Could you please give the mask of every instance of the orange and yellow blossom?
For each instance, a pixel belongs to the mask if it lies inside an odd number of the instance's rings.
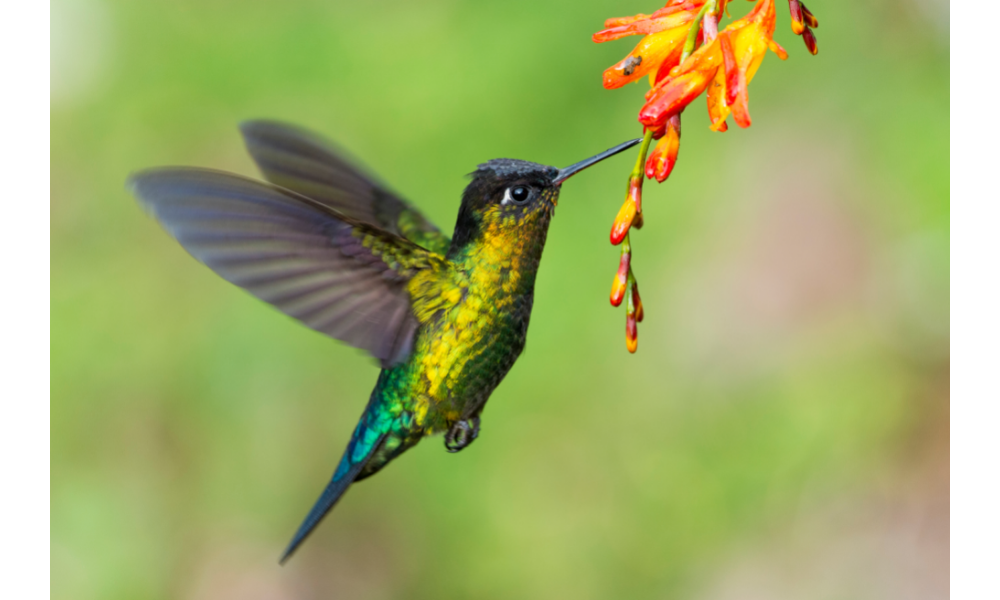
[[[638,34],[646,34],[636,47],[621,61],[604,72],[603,84],[606,89],[614,89],[640,79],[647,74],[651,74],[653,84],[658,73],[667,71],[680,62],[683,46],[693,21],[706,0],[675,0],[651,15],[638,15],[631,17],[608,19],[605,23],[606,29],[593,34],[593,42],[600,43]]]
[[[758,0],[757,4],[747,16],[730,24],[714,39],[704,44],[680,65],[672,69],[668,75],[647,94],[647,101],[639,114],[639,121],[648,128],[656,129],[663,126],[668,118],[679,113],[702,92],[709,88],[708,104],[713,130],[725,131],[725,120],[731,112],[740,127],[751,126],[747,103],[747,88],[769,48],[784,60],[788,54],[772,39],[775,23],[774,0]]]
[[[613,307],[626,303],[626,346],[631,353],[637,350],[637,324],[643,320],[643,309],[632,267],[632,254],[629,231],[643,224],[641,192],[644,178],[666,181],[676,164],[679,150],[682,112],[696,98],[705,91],[712,131],[726,131],[729,115],[742,128],[751,126],[748,104],[748,87],[769,48],[784,61],[788,54],[773,39],[775,27],[775,0],[757,0],[749,14],[718,32],[718,22],[725,12],[728,0],[668,0],[666,6],[650,15],[640,14],[629,17],[608,19],[603,30],[593,35],[593,41],[600,43],[636,34],[644,36],[627,56],[603,73],[603,86],[612,90],[648,75],[651,89],[638,116],[644,127],[644,137],[636,164],[630,176],[625,200],[614,221],[610,237],[612,244],[622,246],[619,266],[614,278],[610,298]],[[789,0],[793,32],[802,37],[810,53],[816,54],[817,48],[812,29],[818,26],[818,20],[800,0]],[[648,152],[651,140],[659,140],[652,152]]]

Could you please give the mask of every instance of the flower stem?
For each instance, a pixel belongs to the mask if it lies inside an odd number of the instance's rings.
[[[630,176],[630,179],[635,179],[643,177],[644,173],[644,166],[649,147],[652,140],[653,132],[651,129],[647,128],[644,134],[636,164]]]
[[[697,14],[690,28],[682,51],[682,55],[679,62],[683,63],[694,51],[698,32],[700,30],[703,18],[710,9],[714,12],[716,4],[716,0],[710,0],[705,3]]]

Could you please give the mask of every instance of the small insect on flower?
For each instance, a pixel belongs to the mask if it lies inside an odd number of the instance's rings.
[[[591,36],[594,42],[601,43],[641,34],[642,39],[625,58],[603,72],[603,86],[608,89],[615,89],[648,76],[650,88],[637,117],[645,132],[636,166],[630,175],[627,196],[614,221],[610,238],[613,245],[624,244],[611,295],[612,305],[619,306],[627,295],[626,340],[629,351],[634,353],[637,346],[637,324],[644,318],[636,282],[631,269],[632,260],[629,233],[632,228],[639,229],[644,221],[641,202],[643,178],[665,181],[675,169],[679,152],[682,113],[696,98],[705,92],[711,131],[726,132],[729,115],[742,129],[751,126],[748,87],[769,49],[784,61],[789,55],[773,38],[776,18],[775,0],[757,0],[748,14],[719,30],[720,21],[727,13],[728,0],[669,0],[664,7],[652,13],[608,19],[605,28]],[[803,38],[809,52],[816,55],[817,45],[812,29],[818,27],[818,21],[801,0],[789,0],[792,31]],[[653,139],[659,140],[650,154],[649,145]]]

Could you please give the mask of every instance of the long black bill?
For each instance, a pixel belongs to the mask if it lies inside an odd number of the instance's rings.
[[[642,142],[642,138],[637,138],[618,145],[594,156],[559,170],[558,174],[554,180],[554,183],[561,183],[573,175],[607,158],[617,154]]]

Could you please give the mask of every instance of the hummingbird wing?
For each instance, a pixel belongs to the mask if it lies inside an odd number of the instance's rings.
[[[224,278],[314,329],[371,353],[386,367],[402,361],[409,354],[417,325],[406,284],[417,271],[443,264],[444,258],[398,236],[335,212],[327,205],[283,188],[224,172],[191,168],[160,168],[134,174],[128,183],[138,200],[189,253]]]
[[[332,143],[318,135],[295,126],[272,121],[259,120],[241,123],[240,127],[247,149],[258,166],[264,178],[273,183],[315,199],[341,213],[357,220],[374,225],[409,240],[426,249],[441,254],[446,254],[451,241],[419,211],[359,167]]]

